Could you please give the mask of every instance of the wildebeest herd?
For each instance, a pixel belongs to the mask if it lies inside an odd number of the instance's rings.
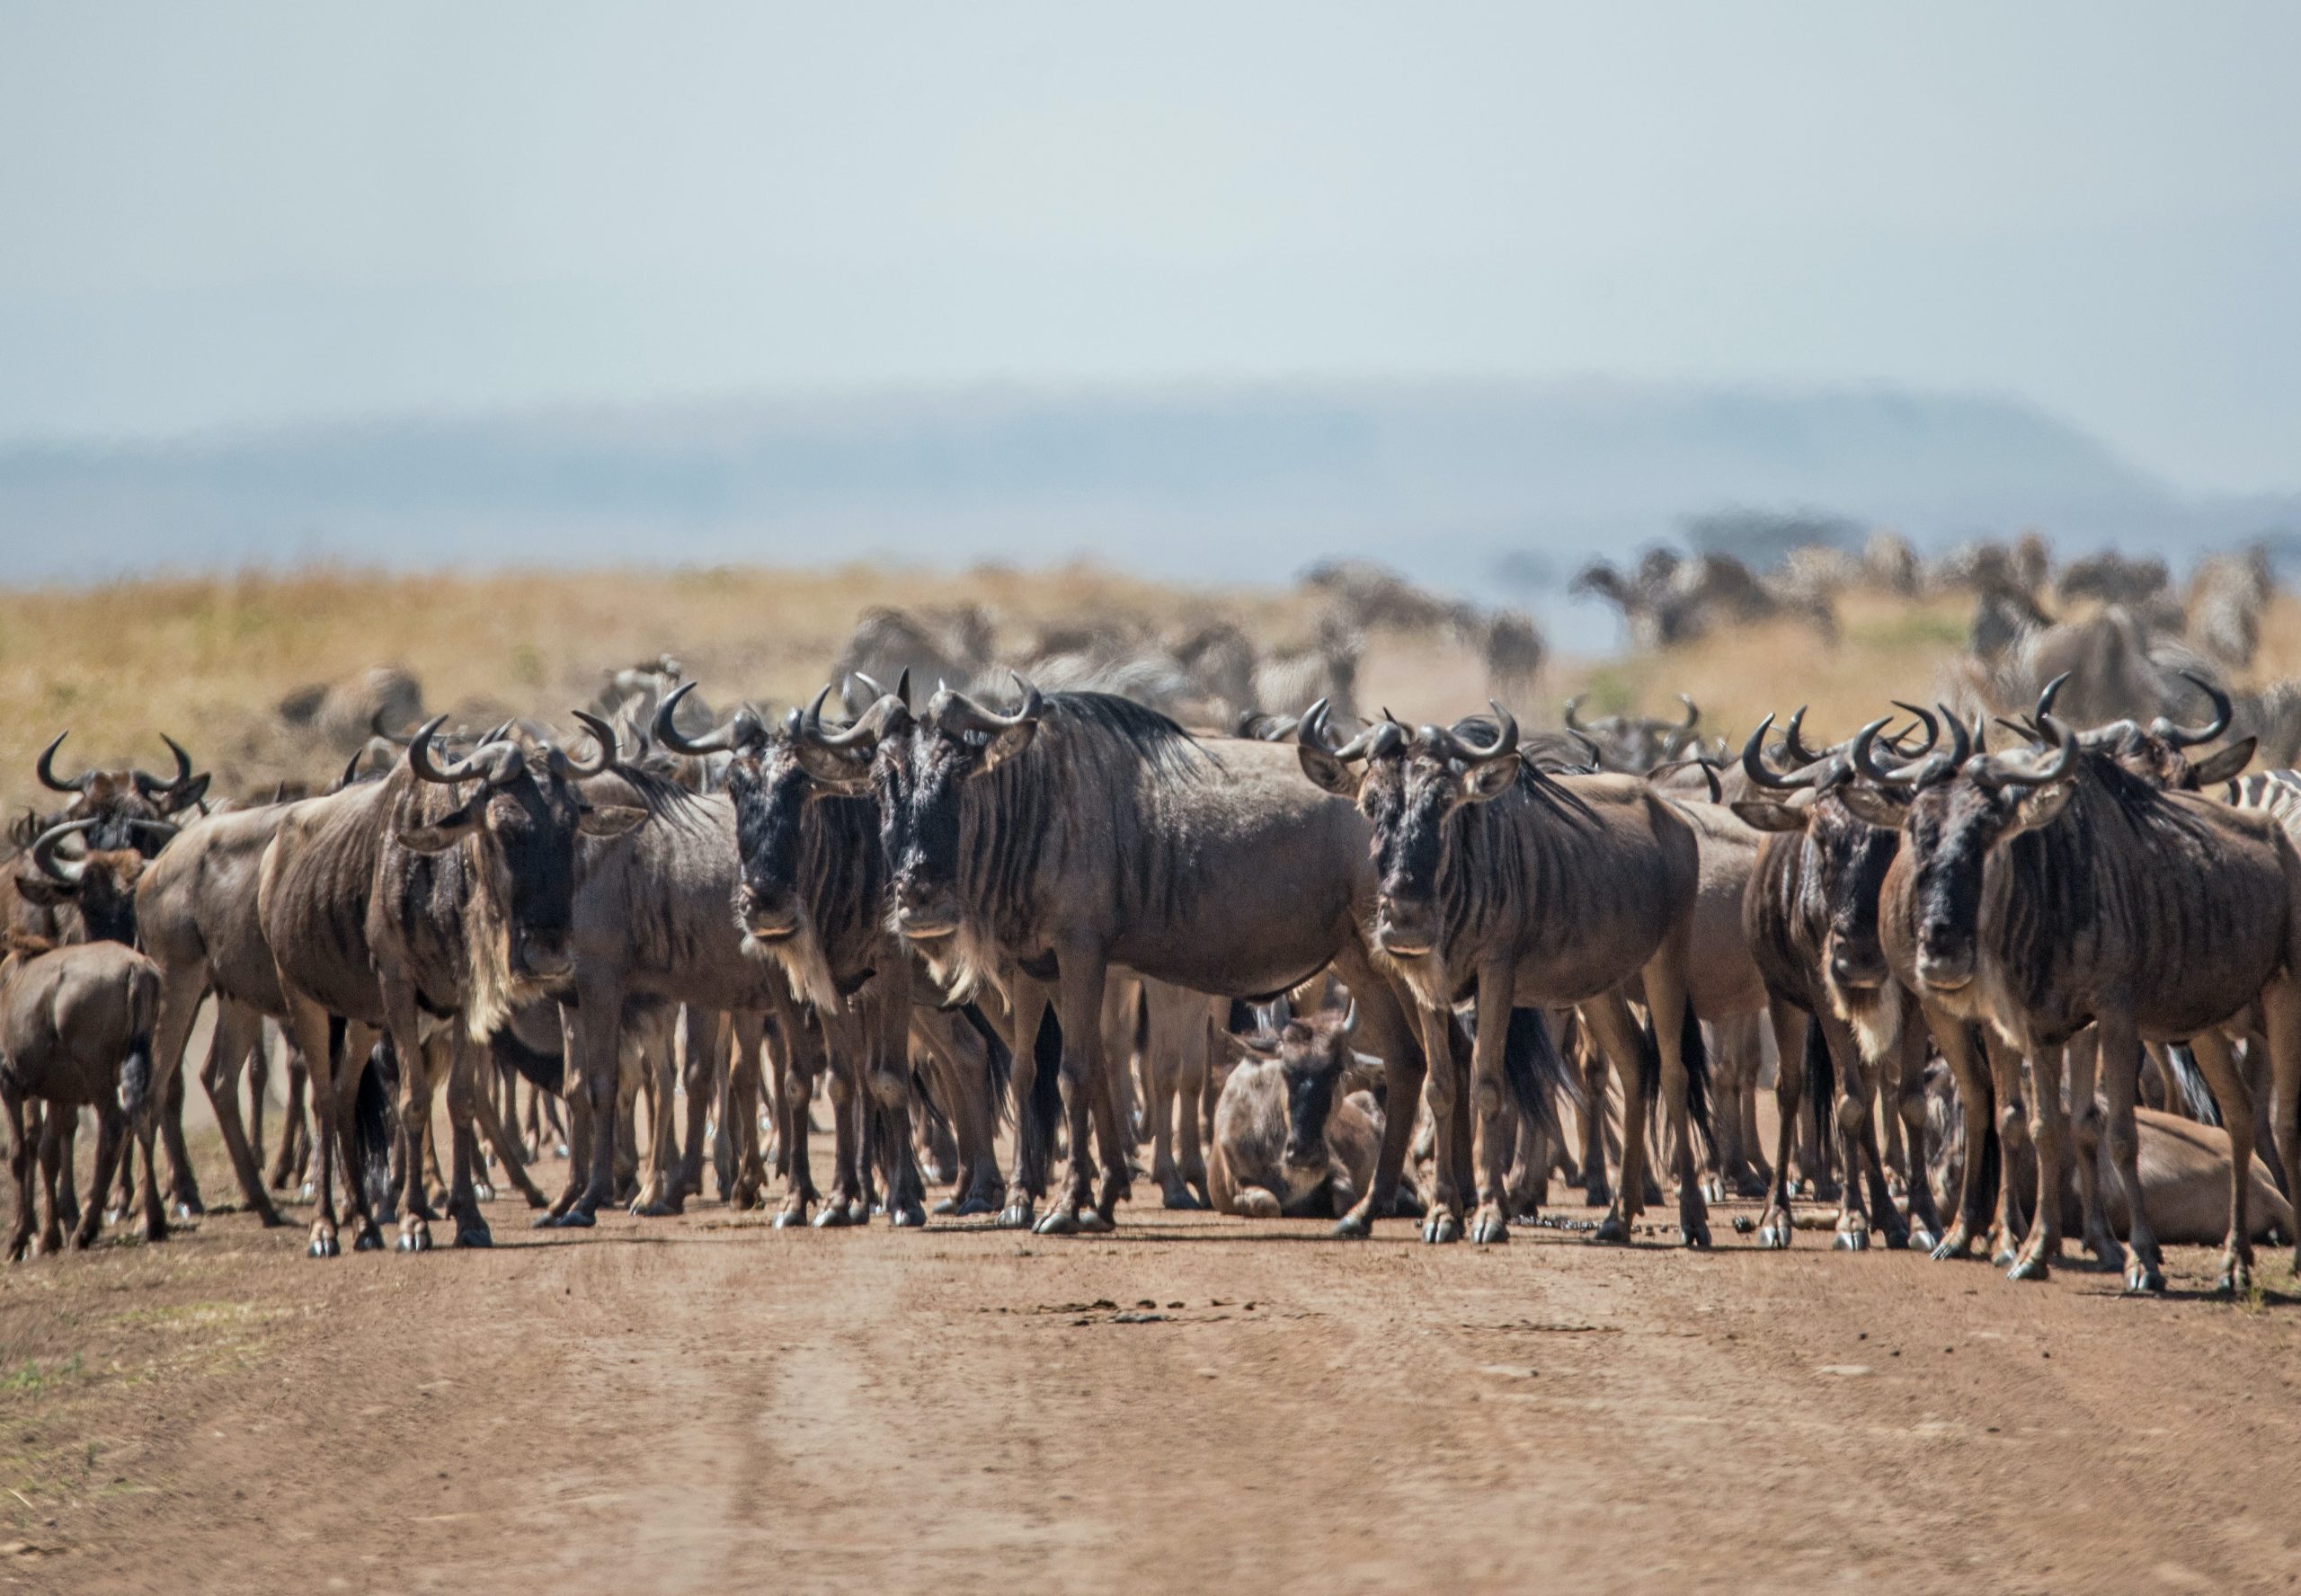
[[[458,1246],[490,1241],[481,1202],[501,1179],[560,1227],[590,1227],[603,1205],[674,1213],[706,1187],[745,1208],[781,1184],[776,1224],[923,1226],[935,1210],[1054,1235],[1110,1228],[1144,1142],[1168,1205],[1328,1219],[1340,1237],[1408,1216],[1428,1242],[1504,1243],[1563,1180],[1604,1210],[1591,1238],[1623,1243],[1673,1194],[1683,1242],[1708,1246],[1711,1200],[1761,1196],[1760,1245],[1789,1246],[1798,1201],[1835,1207],[1835,1245],[1985,1254],[2033,1280],[2060,1257],[2066,1227],[2137,1291],[2163,1289],[2160,1240],[2224,1241],[2223,1288],[2247,1290],[2255,1238],[2294,1234],[2301,1139],[2301,776],[2252,774],[2221,690],[2199,678],[2212,720],[2069,725],[2048,683],[2026,715],[1991,722],[1910,704],[1823,748],[1769,717],[1728,759],[1682,722],[1581,721],[1528,737],[1500,706],[1451,724],[1345,723],[1328,701],[1217,734],[1104,691],[911,692],[908,674],[888,687],[861,677],[774,721],[749,708],[699,723],[683,686],[621,727],[586,712],[568,745],[531,725],[371,740],[325,794],[236,806],[215,802],[181,748],[173,771],[57,772],[59,735],[37,767],[60,803],[21,825],[4,877],[0,1054],[15,1205],[10,1256],[92,1242],[110,1209],[155,1239],[200,1201],[183,1143],[183,1057],[204,1005],[215,1014],[201,1075],[246,1209],[280,1225],[275,1189],[309,1188],[309,1251],[429,1246],[442,1204]],[[260,1116],[276,1037],[294,1084],[269,1173]],[[568,1179],[548,1198],[529,1167],[564,1137]],[[84,1110],[94,1117],[93,1184],[78,1190],[73,1148]],[[820,1082],[834,1152],[827,1183],[810,1166]],[[1778,1134],[1763,1147],[1755,1104],[1772,1068]],[[435,1147],[434,1094],[445,1085],[449,1146]]]

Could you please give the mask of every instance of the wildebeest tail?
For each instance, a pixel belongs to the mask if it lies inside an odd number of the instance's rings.
[[[1564,1065],[1541,1010],[1532,1007],[1513,1008],[1503,1052],[1503,1067],[1507,1086],[1519,1109],[1547,1136],[1562,1144],[1567,1139],[1557,1110],[1557,1098],[1561,1090],[1570,1097],[1578,1097],[1579,1082]]]
[[[1835,1091],[1835,1066],[1818,1018],[1809,1016],[1804,1041],[1802,1062],[1806,1093],[1819,1124],[1828,1124]]]
[[[960,1011],[964,1018],[982,1040],[987,1052],[987,1076],[995,1122],[1003,1122],[1009,1115],[1012,1066],[1012,1055],[1005,1042],[977,1005],[971,1002],[963,1006]]]
[[[2217,1127],[2225,1126],[2219,1106],[2196,1062],[2192,1051],[2187,1043],[2173,1043],[2165,1047],[2164,1054],[2172,1076],[2172,1083],[2191,1117],[2205,1124]]]
[[[380,1046],[372,1060],[351,1061],[358,1072],[353,1104],[353,1148],[357,1166],[355,1176],[362,1182],[371,1207],[382,1211],[393,1203],[390,1158],[395,1134],[390,1087],[383,1064],[388,1050]],[[341,1033],[331,1037],[331,1047],[341,1055]]]
[[[1033,1048],[1035,1069],[1030,1101],[1017,1105],[1021,1119],[1017,1128],[1019,1167],[1043,1173],[1050,1160],[1054,1128],[1062,1116],[1061,1076],[1062,1040],[1061,1026],[1053,1005],[1044,1009]]]
[[[140,1123],[151,1094],[153,1042],[150,1031],[143,1030],[131,1036],[120,1068],[117,1090],[120,1108],[131,1123]]]

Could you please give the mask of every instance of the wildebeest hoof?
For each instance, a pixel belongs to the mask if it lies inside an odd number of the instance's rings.
[[[2234,1297],[2247,1295],[2252,1288],[2252,1274],[2250,1265],[2244,1259],[2225,1259],[2223,1271],[2217,1283],[2216,1290],[2223,1294]]]
[[[2137,1255],[2128,1258],[2124,1272],[2125,1287],[2128,1295],[2163,1294],[2166,1289],[2166,1281],[2161,1267],[2145,1261]]]
[[[771,1227],[777,1228],[803,1228],[808,1223],[804,1208],[784,1208],[777,1211],[771,1221]]]
[[[1589,1239],[1595,1245],[1625,1245],[1630,1240],[1631,1233],[1629,1222],[1620,1215],[1611,1213],[1596,1226]]]
[[[564,1161],[569,1158],[570,1153],[567,1144],[563,1140],[554,1143],[553,1157],[559,1160]]]
[[[2047,1255],[2040,1250],[2024,1250],[2007,1271],[2007,1279],[2021,1281],[2045,1281],[2050,1279],[2050,1265]]]
[[[1953,1225],[1931,1250],[1931,1256],[1937,1261],[1962,1260],[1970,1256],[1973,1244],[1970,1233],[1961,1225]]]
[[[1058,1206],[1042,1217],[1034,1228],[1035,1233],[1042,1236],[1071,1235],[1080,1231],[1079,1215]]]
[[[397,1243],[397,1249],[403,1252],[411,1253],[431,1250],[431,1244],[427,1223],[420,1219],[403,1221]]]
[[[496,1188],[491,1183],[483,1179],[475,1179],[473,1183],[473,1193],[475,1201],[484,1202],[494,1201],[497,1195]]]
[[[591,1210],[580,1207],[570,1210],[555,1221],[555,1228],[589,1228],[596,1227],[596,1216]]]
[[[666,1199],[659,1199],[634,1211],[637,1217],[653,1218],[676,1217],[683,1213],[683,1205]]]
[[[1200,1210],[1203,1206],[1194,1193],[1186,1186],[1180,1184],[1165,1190],[1162,1195],[1162,1206],[1168,1210],[1193,1211]]]
[[[355,1224],[353,1248],[355,1253],[384,1250],[384,1241],[380,1229],[372,1222],[364,1221]]]
[[[1870,1237],[1866,1228],[1843,1228],[1836,1231],[1833,1243],[1834,1250],[1854,1252],[1868,1250]]]
[[[986,1214],[994,1214],[999,1211],[999,1206],[993,1200],[979,1195],[970,1195],[946,1210],[954,1217],[975,1217]]]
[[[102,1214],[102,1224],[107,1227],[120,1223],[127,1218],[129,1210],[125,1208],[118,1207],[106,1207]]]
[[[1904,1244],[1914,1250],[1921,1250],[1932,1256],[1939,1244],[1937,1237],[1921,1223],[1911,1228]]]
[[[1470,1238],[1475,1245],[1483,1246],[1507,1244],[1510,1238],[1506,1223],[1500,1212],[1482,1210],[1473,1218]]]
[[[1714,1202],[1723,1202],[1727,1197],[1726,1186],[1723,1179],[1714,1176],[1700,1184],[1701,1189],[1707,1201]]]
[[[892,1205],[888,1211],[889,1227],[899,1228],[924,1228],[928,1219],[924,1210],[917,1201],[904,1201]]]
[[[307,1247],[307,1257],[323,1258],[338,1256],[342,1248],[334,1231],[315,1228],[312,1234]]]
[[[823,1204],[813,1220],[813,1226],[819,1228],[845,1228],[852,1223],[848,1205],[835,1199]]]
[[[176,1220],[186,1220],[204,1215],[205,1211],[204,1205],[194,1200],[191,1201],[179,1197],[170,1204],[169,1216]]]
[[[1330,1233],[1331,1237],[1340,1239],[1364,1239],[1372,1236],[1371,1222],[1354,1210],[1338,1219]]]
[[[1008,1203],[999,1214],[996,1228],[1003,1229],[1029,1229],[1033,1228],[1034,1207],[1031,1202],[1026,1201]]]
[[[453,1243],[456,1248],[488,1248],[493,1246],[492,1234],[488,1227],[482,1223],[458,1227]]]
[[[1460,1219],[1449,1210],[1442,1210],[1426,1219],[1422,1235],[1423,1241],[1429,1245],[1449,1245],[1459,1242],[1463,1235]]]
[[[1103,1212],[1098,1207],[1082,1209],[1079,1217],[1079,1230],[1083,1233],[1095,1234],[1107,1234],[1115,1230],[1115,1216]]]
[[[307,1179],[301,1183],[299,1189],[299,1195],[302,1201],[309,1201],[314,1198],[315,1189],[314,1182]]]
[[[1707,1250],[1712,1244],[1711,1235],[1705,1219],[1695,1219],[1690,1225],[1682,1220],[1681,1228],[1681,1238],[1684,1245],[1690,1248]]]
[[[936,1217],[951,1217],[958,1215],[961,1210],[958,1199],[954,1196],[946,1196],[939,1200],[932,1205],[929,1210]]]

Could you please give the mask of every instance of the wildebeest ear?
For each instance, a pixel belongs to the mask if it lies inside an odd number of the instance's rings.
[[[415,853],[431,855],[444,852],[483,824],[490,791],[485,785],[455,811],[432,823],[402,829],[396,833],[396,842]]]
[[[1238,1054],[1244,1057],[1265,1060],[1275,1060],[1281,1055],[1277,1038],[1266,1034],[1250,1036],[1234,1033],[1226,1033],[1228,1040]]]
[[[1849,811],[1870,825],[1884,829],[1898,829],[1906,812],[1905,804],[1879,789],[1863,785],[1856,784],[1839,788],[1837,794]]]
[[[1344,1095],[1361,1091],[1373,1093],[1383,1086],[1387,1077],[1387,1067],[1380,1057],[1353,1050],[1348,1055],[1348,1061],[1340,1082],[1340,1089]]]
[[[1729,806],[1733,812],[1746,823],[1758,830],[1774,832],[1796,832],[1805,829],[1809,811],[1772,799],[1746,797],[1733,802]]]
[[[1006,760],[1021,753],[1031,744],[1038,730],[1038,721],[1031,719],[1000,731],[985,749],[973,774],[979,776],[986,774]]]
[[[2057,815],[2074,794],[2076,783],[2065,780],[2026,790],[2015,807],[2015,826],[2004,834],[2007,838],[2046,826]]]
[[[14,878],[17,891],[26,900],[43,907],[55,907],[74,901],[77,889],[73,885],[59,882],[41,872],[36,870],[19,874]]]
[[[629,805],[586,805],[579,820],[579,829],[583,836],[602,838],[620,836],[630,830],[646,818],[647,811],[643,807]]]
[[[2257,738],[2248,736],[2191,765],[2190,774],[2196,785],[2205,787],[2234,778],[2250,764],[2256,750]]]
[[[1359,794],[1363,777],[1362,771],[1345,761],[1314,748],[1303,745],[1297,748],[1298,758],[1302,769],[1312,782],[1325,791],[1355,802]]]
[[[1488,802],[1510,789],[1516,782],[1523,767],[1522,757],[1515,749],[1477,763],[1465,771],[1461,779],[1462,798],[1467,802]]]
[[[169,799],[167,805],[169,812],[180,812],[197,806],[204,800],[211,781],[212,772],[200,774]]]

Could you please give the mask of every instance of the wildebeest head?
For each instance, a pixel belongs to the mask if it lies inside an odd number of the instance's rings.
[[[964,807],[968,786],[1028,749],[1035,739],[1046,702],[1039,690],[1016,675],[1021,703],[1014,713],[1001,714],[948,687],[940,687],[906,736],[894,736],[891,726],[875,735],[884,836],[890,869],[890,921],[894,931],[912,941],[930,942],[955,935],[961,927],[960,865]]]
[[[1234,1036],[1231,1041],[1245,1053],[1280,1064],[1286,1097],[1288,1124],[1283,1157],[1290,1169],[1323,1170],[1329,1157],[1326,1132],[1329,1119],[1344,1096],[1370,1084],[1378,1075],[1380,1065],[1355,1053],[1351,1044],[1356,1024],[1355,1002],[1346,1014],[1325,1010],[1309,1018],[1289,1021],[1275,1036]]]
[[[576,837],[613,838],[644,820],[647,811],[636,806],[592,804],[574,783],[609,768],[617,753],[613,730],[587,713],[576,712],[599,747],[592,758],[580,762],[555,746],[529,750],[503,738],[490,738],[468,756],[442,766],[434,758],[432,740],[446,716],[436,717],[421,729],[406,750],[409,767],[421,783],[449,787],[475,779],[477,787],[464,802],[442,814],[435,804],[419,802],[404,811],[395,839],[414,854],[440,854],[469,838],[507,916],[509,971],[515,979],[545,980],[567,974],[572,963],[568,942],[573,916]]]
[[[48,828],[30,844],[15,881],[16,889],[27,900],[48,908],[76,908],[89,940],[134,944],[137,933],[136,891],[147,857],[137,847],[90,847],[77,857],[64,857],[58,850],[67,838],[92,838],[102,829],[96,819],[84,818]],[[155,853],[178,829],[169,822],[140,818],[122,823],[139,841],[148,841]]]
[[[1471,742],[1459,731],[1426,724],[1408,737],[1402,726],[1387,718],[1339,748],[1328,740],[1324,701],[1307,711],[1298,733],[1299,755],[1306,775],[1328,791],[1354,799],[1373,824],[1374,854],[1380,878],[1373,931],[1378,944],[1396,957],[1415,958],[1433,953],[1441,935],[1440,874],[1451,841],[1453,817],[1464,805],[1486,802],[1512,789],[1524,770],[1515,720],[1496,705],[1491,740],[1482,745]],[[1363,758],[1364,772],[1352,767]]]
[[[1781,906],[1824,930],[1820,956],[1822,974],[1840,998],[1840,1010],[1851,1017],[1864,1009],[1862,996],[1881,990],[1889,976],[1879,933],[1879,892],[1898,846],[1898,834],[1878,830],[1849,808],[1860,770],[1853,750],[1870,747],[1862,738],[1817,752],[1805,746],[1799,736],[1803,708],[1791,718],[1782,746],[1797,766],[1783,773],[1770,767],[1764,749],[1773,718],[1769,714],[1746,742],[1741,763],[1752,786],[1784,796],[1746,796],[1730,806],[1743,820],[1759,830],[1801,835],[1805,856],[1798,875],[1800,903]],[[1929,754],[1939,737],[1939,724],[1931,713],[1904,705],[1925,725],[1929,740],[1915,754]],[[1880,721],[1864,732],[1872,740],[1887,723]]]
[[[211,782],[208,773],[195,774],[189,754],[171,738],[163,734],[177,766],[173,777],[163,777],[139,769],[85,770],[67,779],[56,772],[55,758],[69,731],[58,733],[40,755],[35,769],[41,785],[52,792],[68,795],[68,802],[49,815],[37,818],[29,829],[34,834],[67,821],[87,820],[86,847],[101,850],[132,848],[148,857],[155,854],[173,827],[152,830],[138,822],[164,820],[201,802]],[[31,839],[28,834],[17,839],[24,845]]]
[[[1898,829],[1902,845],[1911,850],[1916,920],[1917,974],[1925,987],[1943,993],[1963,989],[1976,978],[1985,867],[1991,852],[2014,838],[2049,824],[2073,795],[2083,771],[2079,739],[2049,713],[2039,723],[2050,753],[2003,757],[1978,750],[1963,725],[1951,719],[1951,748],[1916,765],[1892,771],[1877,766],[1866,739],[1856,740],[1855,760],[1868,782],[1847,792],[1848,807],[1860,818],[1882,830]]]
[[[2198,727],[2184,726],[2165,716],[2155,717],[2146,728],[2128,718],[2080,732],[2077,741],[2084,753],[2103,755],[2128,773],[2162,790],[2200,791],[2236,776],[2251,761],[2258,740],[2247,736],[2210,755],[2192,760],[2188,750],[2222,736],[2229,728],[2234,714],[2229,695],[2204,678],[2183,671],[2182,676],[2208,697],[2216,711],[2212,721]],[[2001,724],[2029,738],[2035,746],[2046,746],[2039,726],[2071,675],[2066,671],[2047,684],[2027,722],[2000,721]]]
[[[1568,731],[1593,740],[1600,749],[1603,767],[1640,775],[1679,757],[1687,748],[1698,745],[1699,707],[1690,696],[1680,694],[1684,714],[1682,721],[1617,714],[1586,722],[1578,717],[1582,697],[1569,698],[1564,708],[1564,725]]]

